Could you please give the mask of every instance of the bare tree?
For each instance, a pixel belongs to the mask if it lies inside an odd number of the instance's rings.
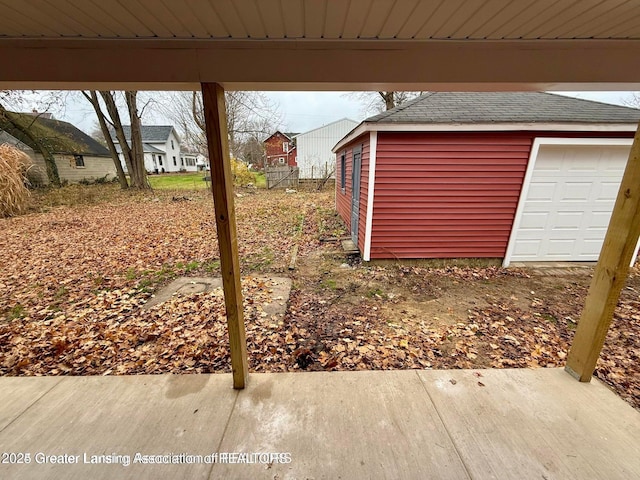
[[[105,136],[98,120],[96,120],[93,125],[91,129],[88,133],[91,137],[104,146],[107,147],[107,140]]]
[[[640,108],[640,92],[632,92],[629,98],[623,98],[622,101],[625,105],[634,108]]]
[[[141,132],[141,115],[137,107],[137,91],[125,91],[124,96],[131,128],[130,143],[127,141],[121,117],[116,100],[115,91],[103,91],[97,92],[93,91],[86,92],[82,91],[83,96],[90,102],[96,113],[99,123],[115,164],[121,187],[125,189],[129,186],[140,189],[150,189],[144,164],[144,155]],[[130,179],[130,183],[128,185],[109,127],[113,130],[126,164]],[[107,112],[104,111],[98,97],[98,92]]]
[[[253,142],[256,137],[265,137],[277,130],[282,122],[282,116],[275,105],[261,92],[234,91],[225,93],[226,108],[230,150],[233,157],[238,158],[244,158],[245,146],[246,142]],[[171,92],[169,101],[164,102],[166,106],[162,109],[162,113],[175,122],[177,126],[181,131],[184,143],[191,149],[200,153],[206,154],[206,139],[202,96],[200,92]]]
[[[246,162],[255,166],[262,164],[265,154],[265,147],[263,142],[264,136],[262,136],[257,135],[250,135],[242,144],[239,156],[241,158]]]
[[[369,115],[376,114],[396,107],[423,94],[425,92],[409,91],[380,91],[376,92],[352,92],[345,95],[359,101],[363,106],[363,115]]]
[[[99,128],[102,138],[109,150],[116,169],[119,182],[122,189],[127,189],[129,185],[125,174],[114,142],[110,134],[108,123],[109,123],[101,107],[96,91],[93,90],[88,92],[82,91],[82,95],[89,101],[94,109],[98,120]]]

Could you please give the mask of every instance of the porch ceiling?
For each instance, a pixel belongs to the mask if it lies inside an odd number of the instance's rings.
[[[0,60],[6,67],[0,73],[0,88],[67,88],[132,85],[138,88],[196,88],[199,82],[217,82],[229,89],[362,89],[501,90],[544,89],[629,89],[640,88],[640,65],[636,60],[640,50],[640,11],[637,0],[540,0],[526,3],[516,0],[354,0],[346,1],[312,0],[189,0],[162,2],[151,0],[70,0],[54,2],[43,0],[0,0]]]
[[[363,0],[334,1],[328,0],[194,0],[163,2],[155,0],[70,0],[53,2],[42,0],[1,0],[0,5],[4,13],[0,18],[0,35],[8,37],[130,39],[134,38],[179,39],[330,39],[435,40],[606,39],[640,39],[640,12],[636,0],[546,0],[523,2],[519,0]]]

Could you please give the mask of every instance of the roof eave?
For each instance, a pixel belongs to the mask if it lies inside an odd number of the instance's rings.
[[[364,133],[373,131],[380,132],[470,132],[521,131],[555,131],[578,132],[635,132],[638,127],[638,123],[545,123],[540,122],[522,123],[403,123],[395,122],[391,123],[371,122],[364,121],[350,132],[333,147],[332,151],[335,153]]]

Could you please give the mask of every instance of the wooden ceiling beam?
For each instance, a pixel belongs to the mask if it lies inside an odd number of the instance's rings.
[[[437,41],[327,40],[321,41],[285,40],[172,40],[0,39],[0,63],[11,67],[0,70],[0,89],[42,88],[53,89],[101,88],[108,85],[112,88],[161,89],[198,89],[201,82],[218,83],[228,90],[550,90],[640,90],[640,41],[628,40]]]

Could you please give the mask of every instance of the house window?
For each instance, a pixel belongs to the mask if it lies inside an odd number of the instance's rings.
[[[85,165],[84,160],[82,155],[74,155],[75,165],[77,167],[85,167]]]
[[[177,157],[173,156],[173,162],[174,166],[177,166],[177,163],[176,158]]]
[[[175,147],[174,146],[174,142],[175,141],[171,140],[171,148],[174,149]]]
[[[185,165],[184,158],[181,158],[181,166],[184,166]]]
[[[289,148],[289,143],[287,142],[283,142],[282,146],[283,148],[283,152],[288,152]]]
[[[285,158],[281,157],[279,159],[278,157],[278,162],[280,165],[284,165],[285,163]]]
[[[346,189],[346,154],[344,151],[341,155],[340,165],[341,165],[340,169],[341,172],[340,181],[342,192],[343,193],[345,193]]]
[[[158,155],[159,163],[160,166],[164,165],[163,164],[163,160],[161,155]]]

